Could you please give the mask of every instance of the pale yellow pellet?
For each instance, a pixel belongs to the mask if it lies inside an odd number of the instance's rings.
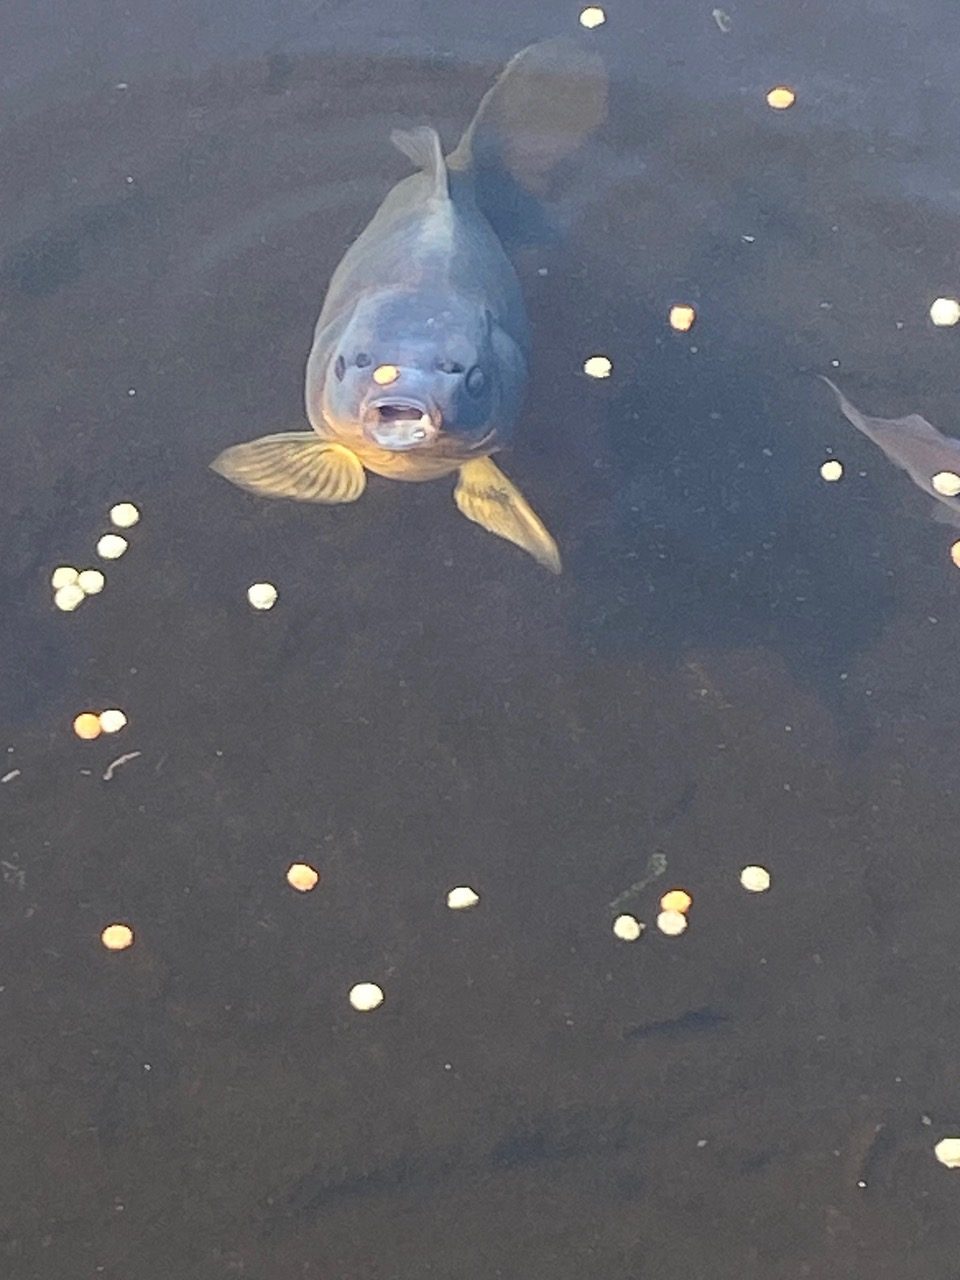
[[[123,710],[112,708],[102,711],[99,715],[98,719],[101,730],[105,733],[116,733],[123,729],[127,723],[127,718]]]
[[[97,569],[85,569],[78,575],[77,584],[86,595],[92,595],[100,593],[103,589],[105,584],[105,575]]]
[[[688,304],[676,304],[670,308],[668,318],[671,328],[679,332],[688,332],[693,326],[696,320],[696,312],[694,307]]]
[[[687,917],[684,913],[674,910],[661,910],[657,917],[657,928],[667,936],[678,936],[684,932],[688,925]]]
[[[128,547],[127,540],[118,534],[107,533],[98,540],[96,547],[97,553],[101,558],[111,560],[121,557],[126,551]]]
[[[113,923],[103,929],[101,935],[101,942],[105,948],[116,951],[129,948],[133,944],[134,936],[133,931],[128,925],[121,923]]]
[[[582,26],[587,29],[594,29],[604,24],[606,20],[606,16],[605,12],[601,7],[595,6],[588,6],[581,11],[579,15],[579,21]]]
[[[584,361],[583,368],[584,373],[593,378],[600,379],[608,378],[611,374],[612,370],[612,362],[608,357],[601,355],[596,355],[588,358]]]
[[[950,471],[937,472],[932,478],[931,483],[935,491],[942,496],[954,497],[960,494],[960,476]]]
[[[756,865],[747,865],[740,872],[740,882],[743,888],[753,893],[765,892],[770,888],[771,878],[769,871],[764,867]]]
[[[956,299],[948,297],[938,297],[931,305],[929,311],[930,319],[935,326],[942,327],[952,327],[960,321],[960,302]]]
[[[960,1168],[960,1137],[947,1137],[940,1140],[935,1146],[934,1150],[937,1160],[948,1168]]]
[[[384,993],[380,987],[373,983],[363,982],[353,986],[349,993],[349,1001],[353,1008],[359,1011],[371,1011],[377,1008],[383,1003]]]
[[[268,610],[272,608],[278,599],[278,591],[273,584],[266,582],[253,583],[248,589],[247,597],[251,606],[258,610]]]
[[[470,886],[457,886],[449,891],[447,897],[447,906],[453,910],[461,910],[471,908],[479,902],[479,895]]]
[[[794,91],[786,86],[776,86],[768,91],[766,98],[768,105],[772,108],[778,110],[783,110],[792,106],[796,100],[796,95]]]
[[[292,863],[287,871],[286,877],[289,884],[299,892],[305,893],[315,888],[319,881],[319,874],[310,864],[300,863]]]
[[[675,911],[685,915],[692,905],[692,897],[686,890],[674,889],[664,893],[660,901],[661,911]]]
[[[955,541],[950,548],[950,555],[952,561],[956,567],[960,568],[960,541]]]
[[[110,522],[117,528],[131,528],[140,521],[140,510],[131,502],[121,502],[111,507],[109,513]]]
[[[71,566],[59,566],[53,570],[50,581],[52,589],[56,591],[64,587],[76,584],[79,577],[79,571],[75,568]]]
[[[59,588],[54,595],[54,604],[59,610],[69,612],[75,610],[86,598],[83,589],[76,583],[70,583]]]
[[[638,940],[643,933],[644,925],[631,914],[620,914],[614,921],[612,926],[614,935],[620,940],[630,942]]]
[[[823,462],[820,468],[820,474],[823,480],[829,482],[835,482],[840,480],[843,475],[843,466],[841,462],[835,459],[831,459]]]

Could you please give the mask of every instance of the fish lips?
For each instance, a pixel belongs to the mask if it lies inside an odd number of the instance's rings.
[[[434,444],[440,434],[442,422],[439,410],[413,397],[383,396],[369,402],[362,411],[361,424],[364,434],[371,443],[391,452],[404,452],[427,448]]]

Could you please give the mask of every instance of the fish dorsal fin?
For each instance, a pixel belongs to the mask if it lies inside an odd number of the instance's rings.
[[[435,198],[446,199],[449,194],[446,162],[444,158],[441,140],[436,130],[429,126],[420,126],[410,130],[394,130],[391,134],[391,139],[395,146],[421,170],[433,178]]]
[[[541,565],[557,575],[561,572],[561,561],[555,541],[520,492],[489,458],[485,457],[467,462],[460,469],[454,499],[462,514],[495,535],[510,541],[527,552]]]

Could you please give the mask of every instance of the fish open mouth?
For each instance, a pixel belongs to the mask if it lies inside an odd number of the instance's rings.
[[[428,446],[435,441],[439,433],[439,427],[426,406],[420,402],[390,398],[383,398],[372,403],[364,410],[362,420],[363,429],[368,438],[383,449],[400,452]]]

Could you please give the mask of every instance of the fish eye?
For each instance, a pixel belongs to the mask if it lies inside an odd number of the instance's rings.
[[[342,381],[345,373],[345,361],[343,355],[338,355],[334,365],[334,372],[338,381]]]
[[[362,368],[369,366],[372,362],[371,356],[365,352],[359,352],[354,360],[357,367]]]
[[[466,386],[468,393],[474,396],[479,396],[483,391],[485,384],[485,376],[482,369],[478,366],[473,366],[467,375],[466,380]]]
[[[447,374],[462,374],[464,371],[464,366],[456,361],[448,360],[438,360],[435,367],[440,371]]]

